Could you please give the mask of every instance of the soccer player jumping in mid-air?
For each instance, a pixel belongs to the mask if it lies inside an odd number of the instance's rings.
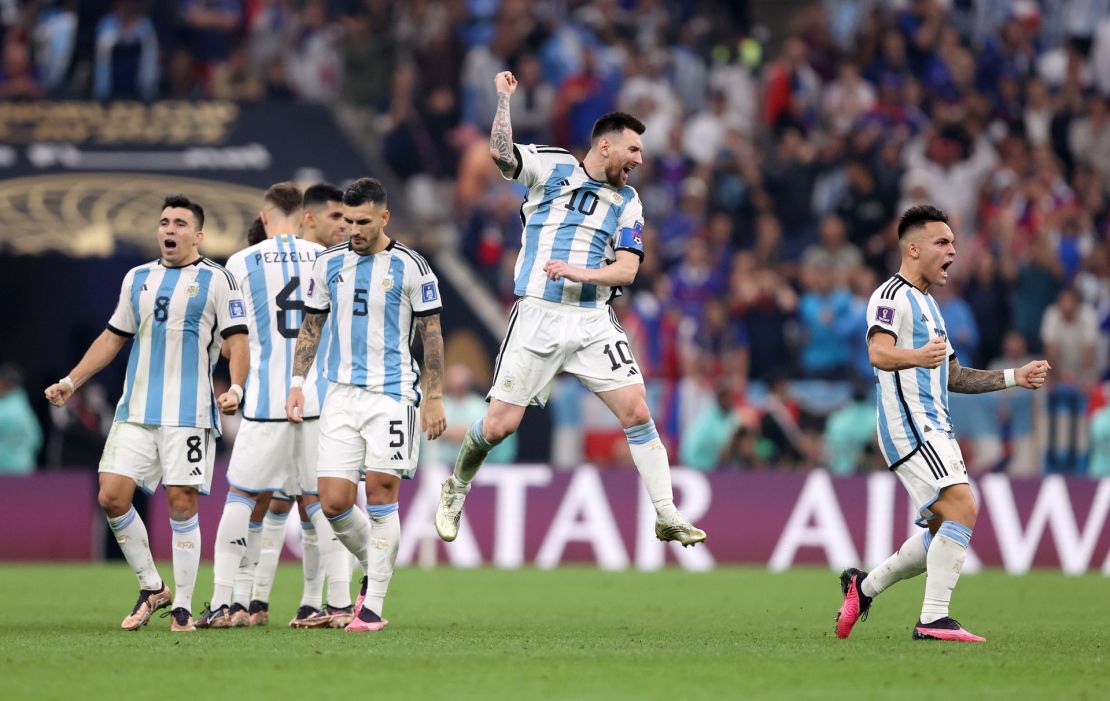
[[[132,504],[136,486],[151,494],[160,481],[165,485],[173,537],[173,565],[176,595],[172,597],[171,631],[192,631],[191,601],[200,559],[201,542],[197,509],[197,493],[208,491],[212,478],[215,439],[220,429],[216,408],[229,415],[238,411],[248,366],[247,330],[243,300],[235,280],[227,270],[199,254],[198,247],[203,238],[204,210],[184,196],[173,196],[164,201],[158,228],[161,258],[130,270],[123,280],[119,302],[104,331],[69,375],[44,390],[47,400],[60,407],[75,390],[103,368],[116,356],[130,337],[132,341],[124,388],[99,466],[99,503],[126,559],[139,580],[140,592],[136,605],[120,626],[133,631],[144,625],[155,610],[171,604],[171,595],[158,572],[149,547],[147,529]],[[221,336],[228,341],[232,387],[217,399],[212,394],[212,370],[220,354]]]
[[[494,77],[499,100],[490,138],[490,154],[505,178],[518,181],[530,189],[521,211],[525,224],[515,270],[516,302],[496,364],[487,415],[469,428],[452,474],[443,484],[434,523],[441,538],[452,542],[457,536],[462,507],[473,479],[490,450],[518,428],[528,405],[545,405],[555,377],[561,370],[575,375],[608,406],[623,425],[634,461],[657,513],[656,536],[688,546],[705,541],[706,533],[687,522],[674,507],[668,455],[649,413],[643,380],[625,334],[608,304],[621,286],[633,282],[643,256],[643,210],[637,192],[627,184],[630,172],[642,163],[642,122],[620,111],[604,115],[594,124],[591,146],[582,163],[561,147],[513,144],[508,106],[518,82],[507,70]]]
[[[927,572],[924,601],[912,639],[984,642],[984,638],[970,633],[949,616],[949,602],[960,575],[977,516],[977,505],[969,485],[962,454],[955,440],[947,393],[982,393],[1018,386],[1035,391],[1044,384],[1050,367],[1046,360],[1033,361],[1020,368],[990,371],[962,367],[948,340],[939,307],[927,290],[947,284],[948,270],[955,258],[954,236],[945,214],[935,207],[923,205],[906,210],[898,224],[902,260],[899,272],[874,291],[867,308],[867,337],[869,357],[878,379],[878,433],[881,452],[908,492],[919,514],[918,524],[928,529],[909,538],[890,558],[869,573],[850,568],[841,574],[843,602],[837,616],[836,635],[846,639],[857,621],[868,613],[874,597],[896,582]]]

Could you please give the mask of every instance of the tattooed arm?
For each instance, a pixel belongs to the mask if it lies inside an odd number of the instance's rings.
[[[304,321],[298,335],[294,353],[294,364],[293,369],[294,385],[291,389],[287,398],[286,406],[287,418],[294,423],[299,423],[303,422],[304,398],[301,386],[316,355],[326,313],[305,313]]]
[[[498,102],[490,137],[490,153],[491,157],[501,172],[507,177],[512,177],[516,174],[519,163],[514,151],[512,132],[509,110],[510,99],[517,86],[517,81],[511,72],[505,71],[497,74],[495,81],[498,94]]]
[[[957,358],[953,356],[949,361],[949,372],[948,389],[954,392],[972,394],[996,391],[1015,386],[1036,390],[1044,384],[1050,366],[1045,360],[1033,361],[1021,367],[1010,370],[1000,370],[992,371],[961,367]],[[1007,374],[1013,372],[1012,382],[1007,383]]]
[[[425,316],[417,317],[415,322],[421,337],[424,350],[424,369],[426,381],[426,400],[422,409],[421,429],[426,432],[429,440],[435,440],[444,432],[446,425],[443,400],[444,350],[439,312]]]

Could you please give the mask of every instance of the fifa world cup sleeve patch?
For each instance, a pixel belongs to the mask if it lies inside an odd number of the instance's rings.
[[[229,313],[231,318],[245,318],[245,308],[242,300],[231,300],[229,303]]]
[[[306,297],[310,298],[314,296],[315,286],[315,278],[310,278],[309,283],[306,294]]]
[[[423,303],[431,303],[438,300],[438,290],[434,281],[423,283],[421,289]]]
[[[636,222],[635,227],[624,228],[620,230],[617,240],[617,249],[629,249],[641,252],[643,251],[643,245],[642,230],[643,226],[642,222]]]
[[[885,306],[879,306],[876,308],[875,321],[888,326],[893,326],[894,318],[894,308]]]

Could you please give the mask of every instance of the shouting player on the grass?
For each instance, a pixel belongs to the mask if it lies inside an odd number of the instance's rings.
[[[203,239],[204,210],[184,196],[171,196],[164,200],[158,227],[160,258],[130,270],[123,280],[119,302],[105,329],[71,373],[44,391],[48,400],[58,407],[116,356],[128,339],[132,340],[124,388],[99,466],[99,503],[128,563],[139,579],[139,599],[120,627],[134,631],[146,623],[153,611],[171,604],[171,594],[157,570],[148,543],[147,529],[132,504],[136,487],[152,493],[161,481],[165,487],[170,516],[176,596],[172,596],[171,631],[192,631],[191,601],[200,560],[201,541],[197,507],[198,492],[207,492],[212,480],[214,441],[220,430],[217,410],[234,415],[242,399],[248,359],[244,301],[231,273],[200,254],[197,248]],[[221,336],[229,341],[231,388],[216,400],[212,391],[212,370],[220,354]]]
[[[870,573],[850,568],[840,575],[844,600],[837,616],[836,635],[846,639],[857,621],[869,611],[873,599],[895,582],[927,573],[924,601],[912,639],[981,642],[986,640],[967,631],[949,615],[949,602],[960,575],[977,516],[977,506],[954,433],[947,393],[983,393],[1017,386],[1034,390],[1043,385],[1050,367],[1046,360],[1033,361],[1020,368],[990,371],[962,367],[948,340],[939,308],[928,289],[947,284],[949,269],[955,258],[954,236],[944,212],[932,206],[921,205],[905,211],[898,226],[902,260],[899,272],[874,291],[867,308],[867,337],[869,357],[878,379],[878,437],[883,455],[908,492],[919,514],[918,525],[928,529],[909,538],[898,551]]]
[[[555,377],[561,370],[575,375],[608,406],[623,426],[633,459],[657,513],[655,532],[658,538],[691,545],[705,541],[706,533],[687,522],[674,506],[668,455],[654,425],[646,399],[643,379],[625,334],[608,304],[621,288],[633,282],[643,256],[643,210],[637,192],[627,184],[630,172],[643,162],[640,121],[621,111],[604,115],[593,126],[591,147],[581,163],[563,148],[513,144],[508,104],[518,82],[508,70],[494,77],[499,100],[490,138],[490,154],[504,177],[524,184],[529,190],[520,214],[525,224],[515,274],[516,302],[496,364],[487,414],[470,428],[463,442],[452,476],[444,482],[434,523],[441,538],[452,542],[457,536],[462,509],[473,478],[494,446],[516,431],[529,405],[545,405]]]

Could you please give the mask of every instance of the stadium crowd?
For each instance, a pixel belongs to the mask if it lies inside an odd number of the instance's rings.
[[[1035,354],[1054,365],[1047,392],[952,396],[953,412],[971,472],[1110,474],[1110,410],[1105,390],[1110,317],[1110,8],[1100,0],[824,1],[795,12],[781,37],[750,25],[745,3],[650,0],[565,1],[481,0],[350,1],[219,0],[62,2],[0,3],[4,42],[0,97],[188,98],[342,100],[377,113],[382,156],[411,188],[451,188],[451,206],[421,214],[457,223],[459,246],[496,296],[511,304],[513,267],[520,240],[520,187],[502,180],[490,163],[487,137],[496,104],[492,75],[512,69],[521,84],[511,107],[515,141],[556,144],[584,153],[595,116],[615,108],[644,120],[645,163],[631,178],[645,205],[647,255],[634,285],[615,304],[647,376],[661,431],[685,464],[700,469],[828,466],[840,474],[882,465],[874,445],[873,381],[863,337],[867,298],[898,266],[896,218],[908,206],[929,201],[953,219],[958,256],[948,287],[934,291],[963,365],[1008,368]],[[581,450],[568,451],[565,461],[626,462],[618,430],[592,429],[591,407],[573,386],[561,386],[551,403],[558,436],[582,436]]]

